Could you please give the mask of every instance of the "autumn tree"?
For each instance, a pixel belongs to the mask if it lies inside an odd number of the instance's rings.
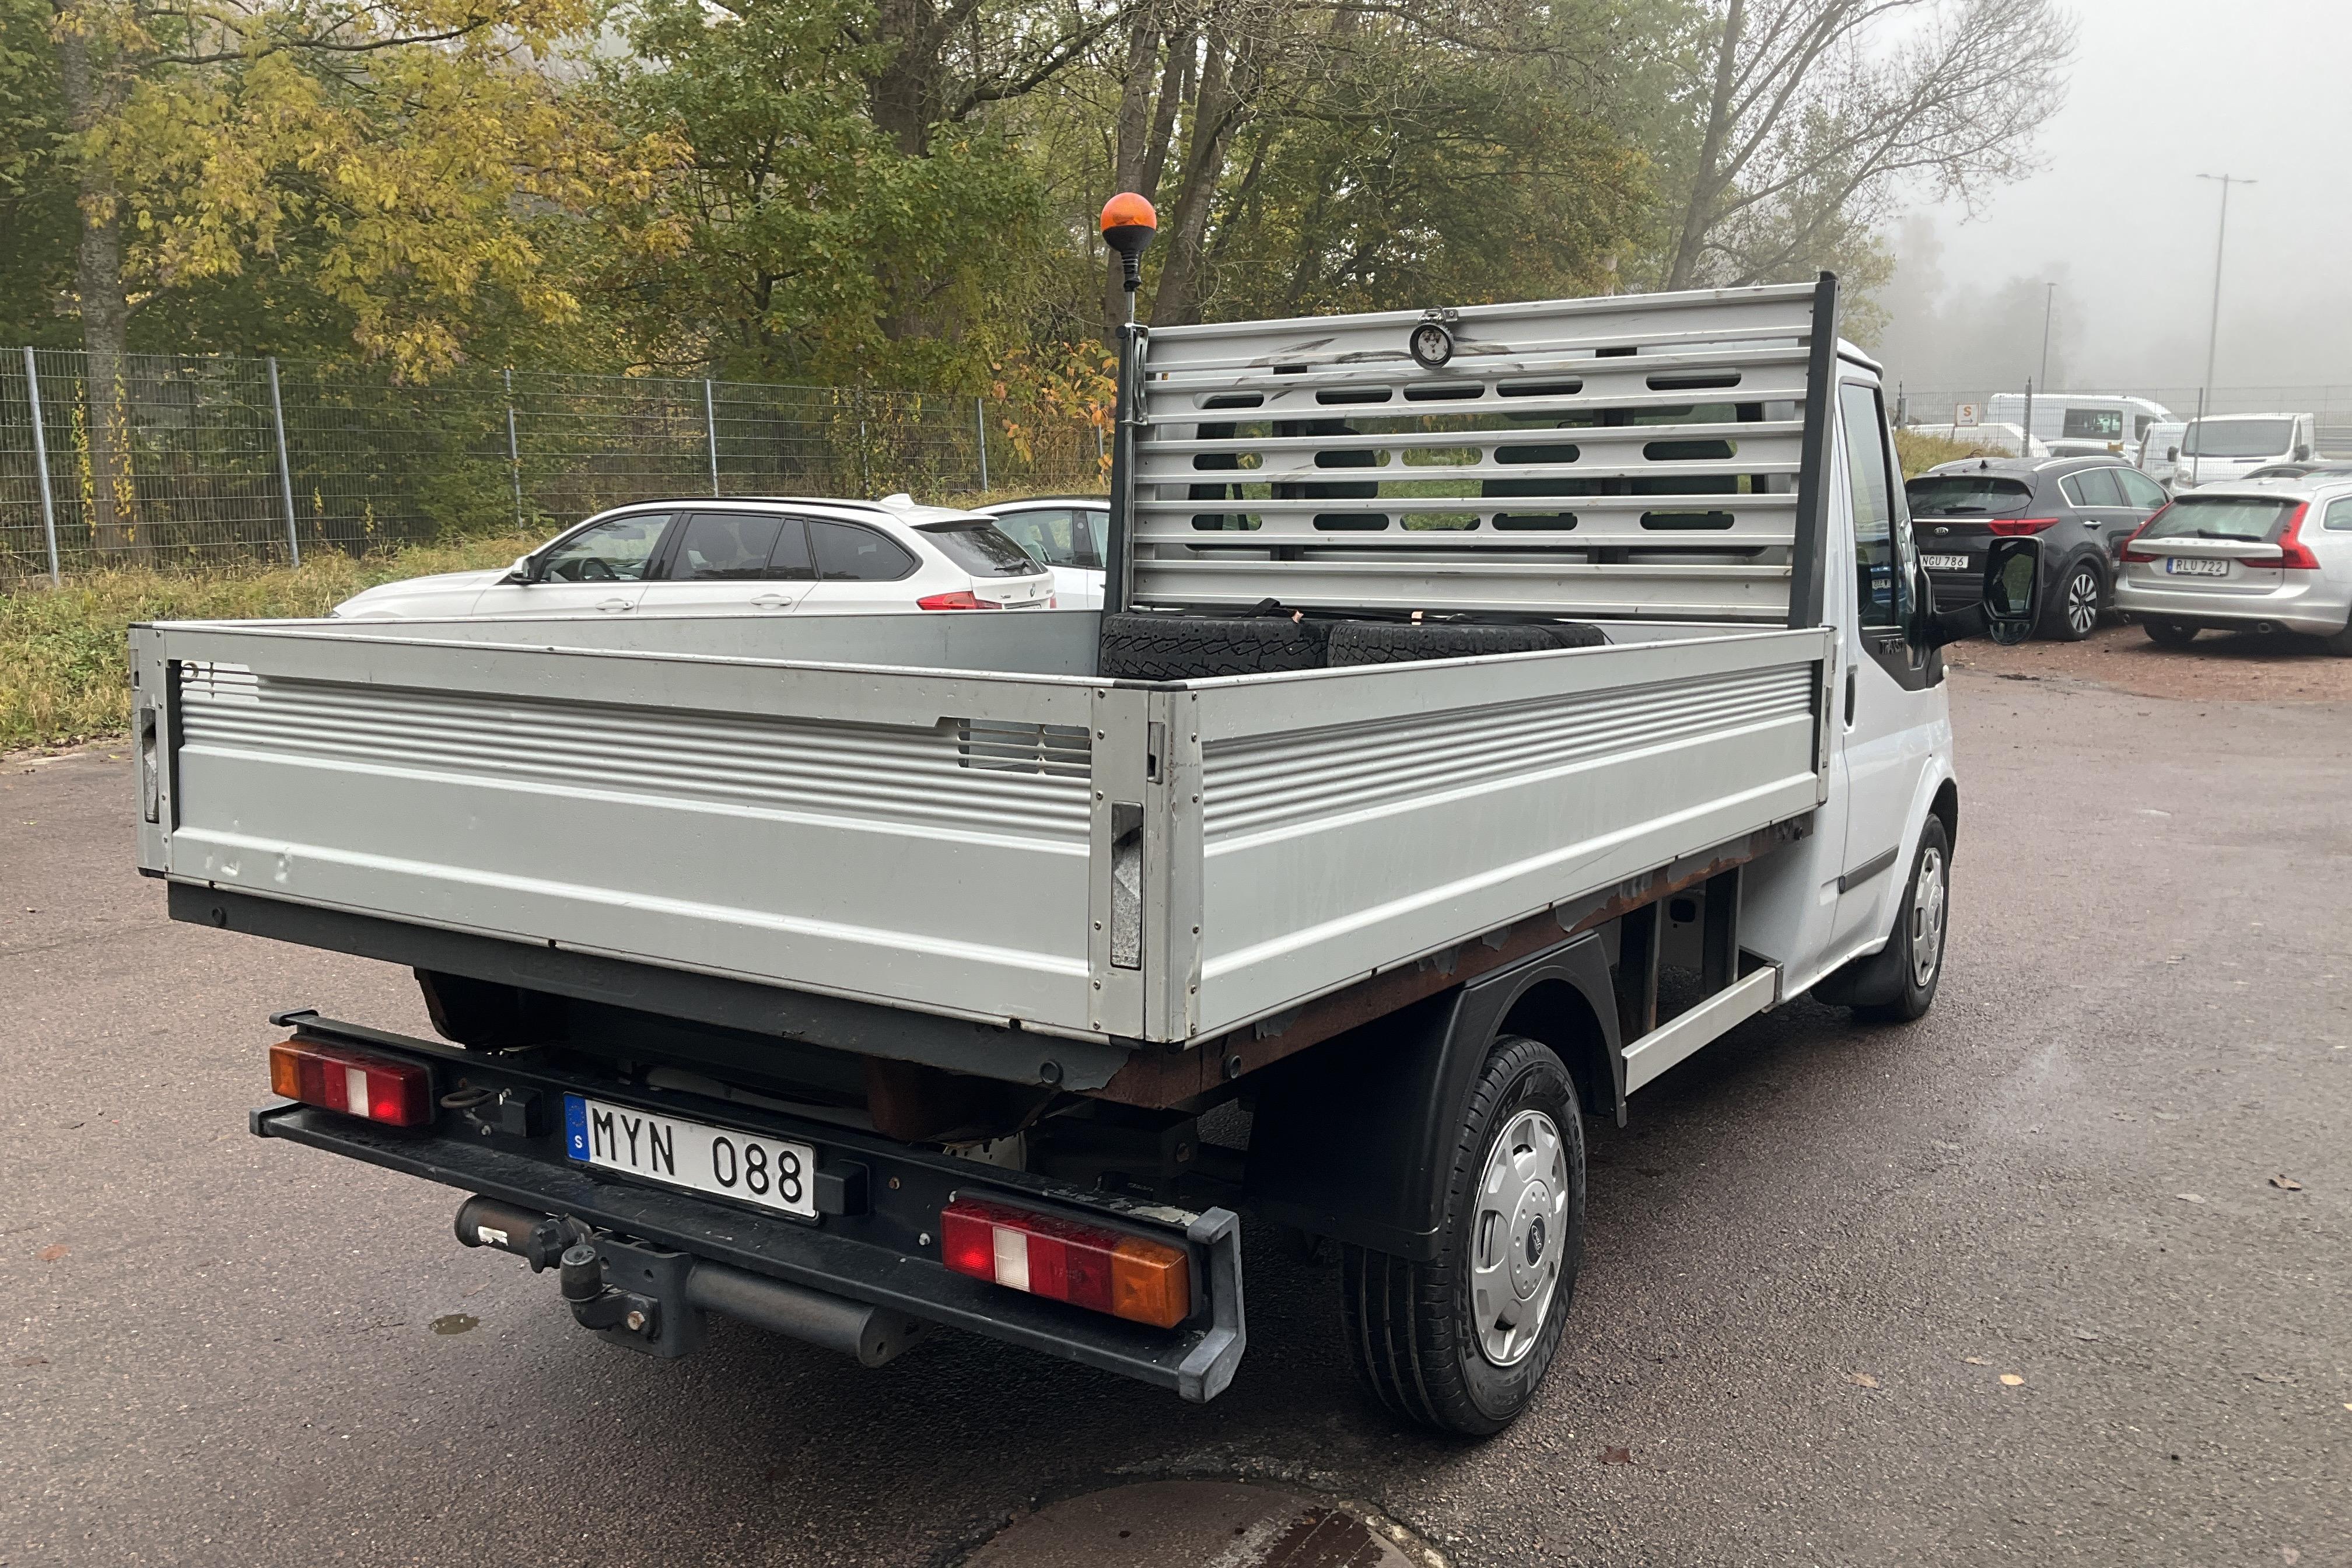
[[[1673,223],[1658,279],[1668,289],[1786,278],[1840,250],[1854,251],[1900,192],[1972,199],[1983,190],[2031,172],[2032,139],[2063,102],[2063,70],[2072,56],[2074,26],[2046,0],[1711,0],[1694,41],[1690,121],[1664,159],[1672,175]]]
[[[291,292],[340,326],[349,348],[412,378],[448,369],[486,319],[510,314],[546,324],[576,319],[580,300],[551,261],[542,237],[556,216],[585,215],[616,187],[646,186],[677,152],[658,140],[624,146],[581,121],[549,67],[564,38],[586,34],[595,19],[585,0],[55,0],[49,33],[78,201],[73,289],[88,359],[95,535],[101,551],[127,544],[133,504],[125,363],[133,304],[260,271],[297,280]],[[609,246],[664,243],[658,229],[607,230]]]

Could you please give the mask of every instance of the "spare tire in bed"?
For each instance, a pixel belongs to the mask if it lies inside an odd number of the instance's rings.
[[[1103,616],[1098,674],[1106,678],[1153,680],[1173,680],[1317,668],[1326,663],[1326,625],[1293,619],[1289,615],[1214,616],[1119,612]]]
[[[1608,638],[1598,626],[1572,622],[1500,624],[1348,621],[1339,623],[1330,633],[1328,664],[1335,667],[1415,661],[1606,645]]]

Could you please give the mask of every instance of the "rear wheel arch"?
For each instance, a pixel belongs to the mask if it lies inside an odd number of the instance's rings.
[[[1568,1068],[1586,1114],[1622,1113],[1623,1101],[1609,1037],[1592,1002],[1576,986],[1558,975],[1535,979],[1513,1000],[1496,1031],[1500,1036],[1518,1036],[1535,1039],[1549,1047]]]

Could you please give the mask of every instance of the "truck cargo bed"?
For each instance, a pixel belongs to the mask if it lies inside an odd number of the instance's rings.
[[[1830,632],[1624,623],[1604,647],[1149,685],[1093,677],[1097,616],[1059,613],[760,620],[164,623],[133,632],[142,771],[142,868],[184,883],[1067,1037],[1167,1043],[1213,1037],[1815,807]]]

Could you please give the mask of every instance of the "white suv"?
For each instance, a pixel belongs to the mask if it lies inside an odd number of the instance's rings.
[[[1109,509],[1107,498],[1057,496],[1003,502],[979,509],[1026,552],[1052,570],[1060,608],[1101,609],[1104,599]]]
[[[631,613],[661,616],[862,614],[961,609],[1044,609],[1054,605],[1054,577],[984,515],[892,499],[888,503],[732,497],[635,503],[592,518],[507,568],[442,574],[378,585],[342,602],[330,615],[342,618],[540,617]]]

